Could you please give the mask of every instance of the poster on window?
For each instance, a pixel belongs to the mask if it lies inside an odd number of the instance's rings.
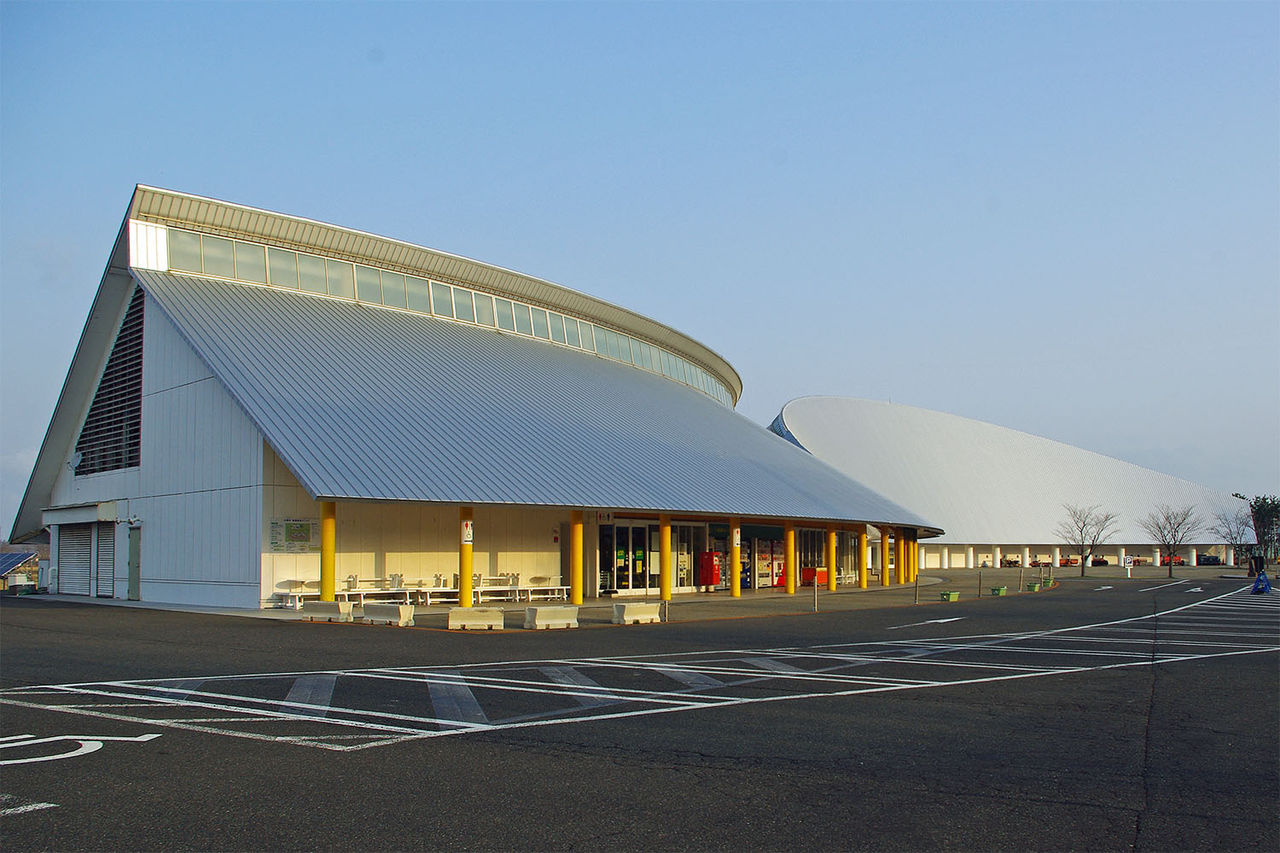
[[[320,549],[320,519],[277,518],[270,522],[269,548],[272,553],[318,553]]]

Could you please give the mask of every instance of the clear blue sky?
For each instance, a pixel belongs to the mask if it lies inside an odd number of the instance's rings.
[[[1229,491],[1280,493],[1280,6],[1276,3],[713,3],[334,3],[6,4],[0,5],[0,400],[0,531],[10,525],[134,183],[141,182],[355,227],[499,264],[600,296],[677,327],[725,355],[747,385],[739,411],[766,424],[789,398],[812,393],[872,397],[948,411],[1054,438]]]

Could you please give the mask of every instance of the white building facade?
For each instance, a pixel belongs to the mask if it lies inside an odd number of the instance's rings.
[[[1248,509],[1244,501],[1190,482],[1049,439],[945,413],[874,400],[815,396],[793,400],[784,407],[770,428],[847,475],[939,524],[946,533],[921,545],[920,569],[977,568],[1002,565],[1079,570],[1079,559],[1055,532],[1066,517],[1065,504],[1117,514],[1114,532],[1093,556],[1111,567],[1161,563],[1163,554],[1139,522],[1162,505],[1192,508],[1204,524],[1178,556],[1187,565],[1234,562],[1233,549],[1210,532],[1217,513]]]

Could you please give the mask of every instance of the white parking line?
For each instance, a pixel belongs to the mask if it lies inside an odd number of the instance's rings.
[[[1181,580],[1153,587],[1138,590],[1141,592],[1152,591],[1187,583],[1187,580]]]
[[[597,658],[502,661],[442,667],[410,667],[287,673],[56,685],[0,691],[0,702],[267,741],[344,751],[374,748],[413,740],[754,704],[970,685],[1280,651],[1280,606],[1252,602],[1239,590],[1152,614],[1049,630],[928,639],[894,640],[756,649],[709,650]],[[343,679],[368,679],[369,687],[340,693],[334,690]],[[333,704],[336,695],[358,697],[363,706]],[[175,707],[205,712],[203,716],[171,717]],[[250,689],[287,697],[282,700],[240,694]],[[413,707],[415,690],[425,714],[401,713]],[[376,686],[377,681],[398,682],[393,694]],[[261,730],[264,721],[284,728],[274,735]],[[288,682],[275,690],[257,682]],[[104,710],[128,708],[132,714]],[[75,698],[75,705],[55,701]]]

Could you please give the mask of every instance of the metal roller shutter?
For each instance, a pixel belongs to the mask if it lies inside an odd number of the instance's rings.
[[[60,525],[58,540],[58,590],[59,594],[90,595],[91,550],[92,526],[88,524],[77,524],[73,525]]]
[[[114,564],[115,542],[115,525],[108,522],[99,524],[98,529],[97,567],[97,580],[96,593],[97,597],[114,597]]]

